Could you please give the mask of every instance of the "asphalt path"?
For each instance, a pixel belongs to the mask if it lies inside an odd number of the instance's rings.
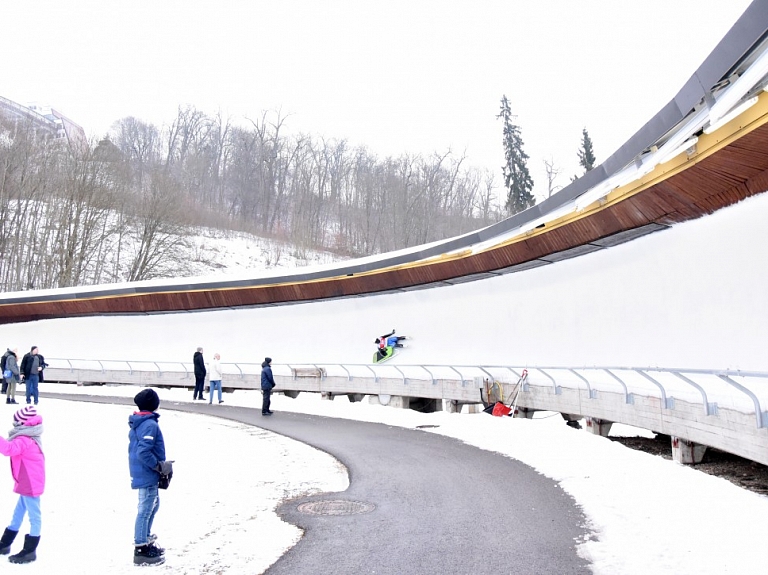
[[[357,421],[286,412],[263,418],[259,410],[234,406],[163,401],[161,409],[205,414],[253,425],[302,442],[333,455],[348,468],[350,486],[344,493],[327,493],[286,501],[276,510],[283,519],[304,529],[304,537],[265,572],[270,575],[379,574],[405,575],[484,574],[591,574],[588,563],[576,555],[575,544],[589,535],[583,515],[572,499],[553,481],[513,459],[430,432]],[[373,509],[364,513],[335,515],[301,513],[297,508],[301,503],[331,501],[362,502]],[[45,393],[43,397],[91,402],[134,405],[130,398]],[[269,465],[269,461],[243,459],[246,465]]]

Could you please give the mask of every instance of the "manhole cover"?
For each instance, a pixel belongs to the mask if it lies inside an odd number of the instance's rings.
[[[325,501],[317,501],[300,504],[297,509],[300,513],[315,515],[349,515],[367,513],[375,510],[375,505],[368,503],[356,501],[338,500],[327,500]]]

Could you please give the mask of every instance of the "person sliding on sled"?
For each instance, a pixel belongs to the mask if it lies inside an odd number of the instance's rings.
[[[400,348],[405,347],[400,342],[401,340],[405,340],[406,336],[395,336],[395,330],[393,329],[391,333],[376,338],[374,343],[378,346],[378,348],[375,361],[381,361],[394,353],[394,348]]]
[[[376,338],[375,342],[378,346],[380,351],[384,351],[388,346],[393,348],[397,347],[401,348],[405,346],[399,343],[401,340],[405,340],[407,336],[395,336],[395,330],[393,329],[391,333]]]

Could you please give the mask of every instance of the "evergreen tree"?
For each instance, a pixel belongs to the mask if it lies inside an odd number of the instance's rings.
[[[586,128],[584,128],[582,134],[581,148],[578,151],[579,164],[584,168],[584,173],[588,172],[594,168],[596,160],[593,149],[593,145]]]
[[[501,110],[497,118],[501,118],[503,123],[503,143],[506,163],[502,167],[505,186],[508,190],[507,200],[505,206],[509,213],[515,214],[535,205],[535,199],[532,194],[533,182],[527,167],[528,156],[523,150],[523,144],[520,132],[520,127],[514,124],[508,100],[504,94],[501,103]]]

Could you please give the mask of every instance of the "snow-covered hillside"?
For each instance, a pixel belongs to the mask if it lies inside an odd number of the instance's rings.
[[[335,254],[307,249],[277,240],[257,236],[243,232],[226,231],[209,228],[195,228],[180,249],[188,254],[182,258],[188,263],[184,276],[202,276],[233,275],[248,271],[282,268],[287,269],[312,265],[330,263],[344,259]]]

